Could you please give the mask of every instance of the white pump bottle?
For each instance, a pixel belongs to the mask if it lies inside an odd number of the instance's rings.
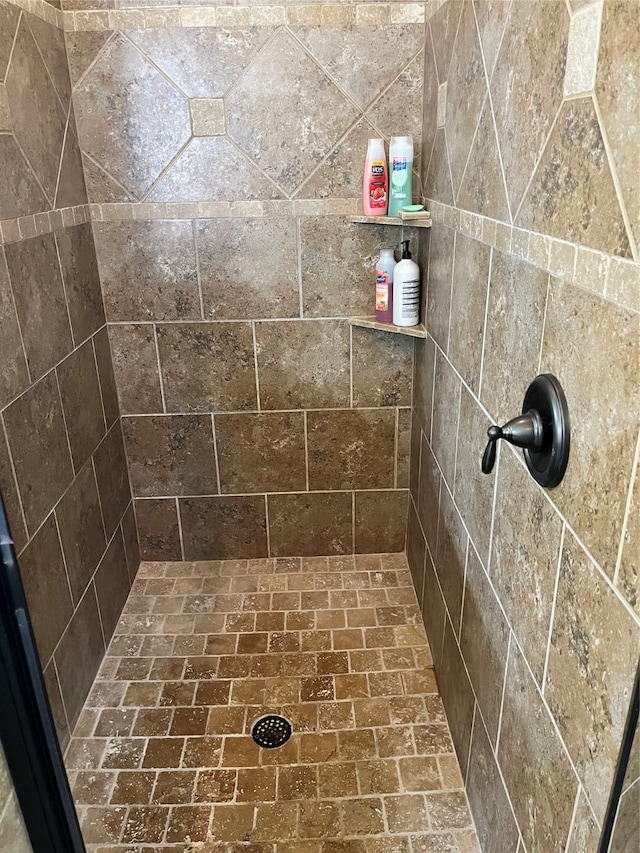
[[[411,258],[411,254],[409,250],[409,240],[404,240],[402,244],[402,260],[398,262],[393,272],[393,323],[398,326],[414,326],[419,324],[420,298],[420,270],[418,266]]]

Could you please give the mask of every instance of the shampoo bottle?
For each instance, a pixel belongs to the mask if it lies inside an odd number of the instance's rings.
[[[392,323],[393,317],[392,302],[393,304],[393,274],[396,263],[394,255],[394,250],[391,248],[383,248],[380,253],[376,266],[376,318],[378,322],[387,323]]]
[[[389,149],[389,193],[388,216],[397,216],[400,208],[412,204],[413,141],[412,136],[403,136],[399,137],[391,137]]]
[[[402,260],[396,265],[393,275],[393,323],[398,326],[408,327],[419,324],[420,297],[420,270],[418,266],[411,258],[411,254],[409,250],[409,240],[404,240],[402,244]]]
[[[388,177],[386,156],[383,139],[370,139],[368,143],[363,184],[363,204],[365,216],[383,216],[387,214],[388,192]]]

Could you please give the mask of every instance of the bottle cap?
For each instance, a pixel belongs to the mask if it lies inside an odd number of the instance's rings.
[[[407,259],[412,259],[411,253],[409,249],[410,241],[406,240],[401,242],[402,250],[402,260]]]

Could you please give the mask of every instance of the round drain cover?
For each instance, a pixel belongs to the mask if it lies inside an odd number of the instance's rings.
[[[288,741],[292,732],[292,726],[288,720],[278,715],[267,715],[256,721],[252,728],[252,736],[255,742],[260,746],[269,749],[280,747]]]

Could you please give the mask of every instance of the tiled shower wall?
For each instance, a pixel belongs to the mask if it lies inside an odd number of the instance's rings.
[[[32,850],[19,806],[16,799],[12,782],[1,746],[0,747],[0,849],[10,850],[14,853],[31,853]]]
[[[41,3],[35,15],[0,1],[0,310],[2,331],[0,345],[0,482],[19,559],[42,665],[62,743],[66,742],[109,642],[138,564],[136,533],[107,334],[80,155],[76,138],[63,33],[55,11]]]
[[[435,660],[436,671],[484,851],[596,851],[640,649],[638,490],[640,227],[637,170],[640,141],[640,8],[638,2],[541,0],[522,2],[448,2],[432,15],[426,33],[423,174],[435,221],[430,235],[427,310],[428,339],[416,346],[408,553]],[[571,453],[565,480],[554,490],[541,490],[528,474],[520,452],[502,445],[493,475],[484,476],[479,469],[488,427],[519,414],[528,383],[541,371],[556,374],[565,389],[572,423]]]
[[[424,54],[424,5],[384,5],[366,15],[354,6],[256,6],[229,9],[219,8],[66,13],[69,61],[127,452],[143,556],[148,559],[215,559],[403,550],[406,524],[413,340],[348,326],[347,317],[374,313],[374,264],[381,246],[399,244],[399,229],[353,225],[348,218],[360,208],[362,168],[368,138],[408,131],[420,142]]]

